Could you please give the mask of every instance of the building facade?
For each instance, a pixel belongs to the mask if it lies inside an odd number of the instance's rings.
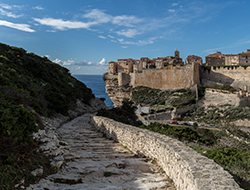
[[[247,52],[243,52],[238,54],[239,56],[239,65],[250,65],[250,49],[247,49]]]
[[[216,53],[208,55],[207,57],[206,55],[206,65],[225,65],[225,58],[224,54],[221,54],[223,53],[217,51]]]
[[[237,54],[227,54],[223,55],[225,56],[225,65],[239,65],[239,55]]]
[[[197,63],[201,65],[202,65],[203,61],[202,63],[202,58],[198,56],[193,55],[189,55],[185,60],[185,63],[188,64]]]
[[[112,61],[108,63],[108,74],[116,75],[118,72],[118,63],[113,61]]]

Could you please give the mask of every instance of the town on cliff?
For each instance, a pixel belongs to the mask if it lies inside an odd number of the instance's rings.
[[[108,67],[108,71],[107,73],[111,75],[117,75],[117,74],[122,72],[127,73],[138,73],[142,72],[143,69],[163,69],[171,65],[175,66],[178,65],[184,66],[184,62],[183,61],[181,57],[180,59],[180,53],[177,49],[174,53],[174,56],[159,57],[157,58],[150,59],[146,57],[143,57],[138,60],[130,59],[132,58],[124,59],[118,59],[117,62],[113,61],[109,62]],[[204,64],[203,61],[201,57],[199,56],[193,55],[189,55],[185,60],[185,64],[191,64],[193,63],[203,65],[214,66],[214,65],[218,66],[229,65],[250,65],[250,49],[247,49],[247,52],[244,52],[236,54],[221,54],[223,53],[217,51],[216,53],[210,54],[206,56],[206,60]]]
[[[150,59],[146,57],[143,57],[138,60],[130,59],[118,59],[118,62],[113,61],[109,62],[109,65],[106,77],[117,78],[119,86],[129,85],[133,87],[142,86],[164,90],[169,90],[185,88],[190,88],[196,85],[206,85],[210,86],[215,83],[225,85],[229,85],[240,91],[244,91],[247,96],[250,91],[250,85],[248,84],[250,79],[250,62],[250,49],[247,49],[247,52],[243,52],[238,54],[222,54],[220,51],[206,56],[206,60],[204,64],[201,57],[194,55],[189,55],[185,60],[185,65],[180,55],[180,53],[177,49],[174,53],[174,56],[158,57],[159,58]]]

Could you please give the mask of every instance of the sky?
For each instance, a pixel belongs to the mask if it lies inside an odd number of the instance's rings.
[[[180,57],[184,60],[189,55],[194,55],[201,56],[204,60],[206,55],[220,51],[224,54],[246,52],[250,47],[250,30],[249,13],[250,1],[228,0],[182,0],[178,1],[172,0],[56,0],[0,0],[0,42],[13,46],[21,47],[29,52],[48,57],[52,61],[61,65],[69,69],[72,74],[94,74],[101,75],[107,71],[108,67],[108,62],[128,58],[139,59],[143,57],[153,58],[169,56],[173,56],[176,49],[180,50]]]

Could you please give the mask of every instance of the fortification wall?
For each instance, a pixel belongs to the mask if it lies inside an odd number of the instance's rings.
[[[130,82],[130,75],[126,73],[120,72],[122,73],[118,73],[118,85],[121,86],[128,85]]]
[[[241,189],[235,181],[234,181],[232,176],[220,166],[213,161],[199,154],[178,140],[146,130],[116,122],[110,119],[102,117],[94,116],[91,120],[92,124],[107,135],[107,137],[112,138],[139,155],[144,155],[151,158],[156,158],[158,162],[170,178],[172,178],[178,190],[218,190],[222,189],[233,190],[237,190]]]
[[[199,71],[199,65],[197,64],[191,64],[193,65],[177,66],[170,66],[165,69],[146,69],[141,73],[132,73],[130,74],[131,78],[131,82],[130,83],[133,87],[140,86],[146,86],[152,88],[163,89],[172,89],[189,88],[195,84],[197,84],[200,82]]]
[[[229,85],[237,89],[241,89],[243,90],[247,84],[248,91],[250,91],[250,67],[245,68],[240,66],[241,67],[226,67],[224,68],[222,67],[214,69],[213,65],[211,68],[211,71],[201,69],[200,75],[201,73],[201,79],[203,84],[206,84],[206,80],[209,81],[216,82]]]

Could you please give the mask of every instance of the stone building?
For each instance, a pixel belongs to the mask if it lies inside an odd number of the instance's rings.
[[[180,53],[177,49],[174,53],[174,57],[170,56],[167,56],[166,59],[165,63],[172,64],[184,63],[183,62],[181,57],[180,59]]]
[[[237,54],[227,54],[223,55],[225,56],[225,65],[239,65],[239,55]]]
[[[243,52],[238,54],[239,56],[239,65],[250,65],[250,49],[247,49],[247,52]]]
[[[128,59],[118,59],[118,73],[123,72],[128,73],[133,72],[133,68],[134,60],[130,58]]]
[[[180,53],[177,49],[174,53],[174,56],[158,57],[159,58],[150,59],[147,57],[143,57],[139,59],[141,60],[135,60],[130,58],[128,59],[118,59],[117,63],[113,61],[109,62],[108,74],[115,75],[119,73],[133,73],[133,72],[137,73],[141,73],[143,70],[144,69],[154,69],[152,68],[159,69],[164,69],[162,68],[170,64],[174,64],[183,63],[182,60],[182,58],[180,58]]]
[[[208,55],[207,57],[206,55],[206,65],[225,65],[225,58],[224,54],[221,54],[223,53],[217,51],[216,53]]]
[[[150,59],[146,57],[142,57],[140,60],[142,64],[143,69],[147,69],[148,67],[148,66]]]
[[[142,62],[139,60],[134,60],[133,71],[133,72],[138,73],[142,72],[143,68]]]
[[[113,61],[112,61],[108,63],[108,74],[116,75],[118,72],[118,63]]]
[[[202,65],[203,61],[202,63],[202,58],[198,56],[193,55],[189,55],[185,60],[185,63],[188,64],[197,63],[201,65]]]

